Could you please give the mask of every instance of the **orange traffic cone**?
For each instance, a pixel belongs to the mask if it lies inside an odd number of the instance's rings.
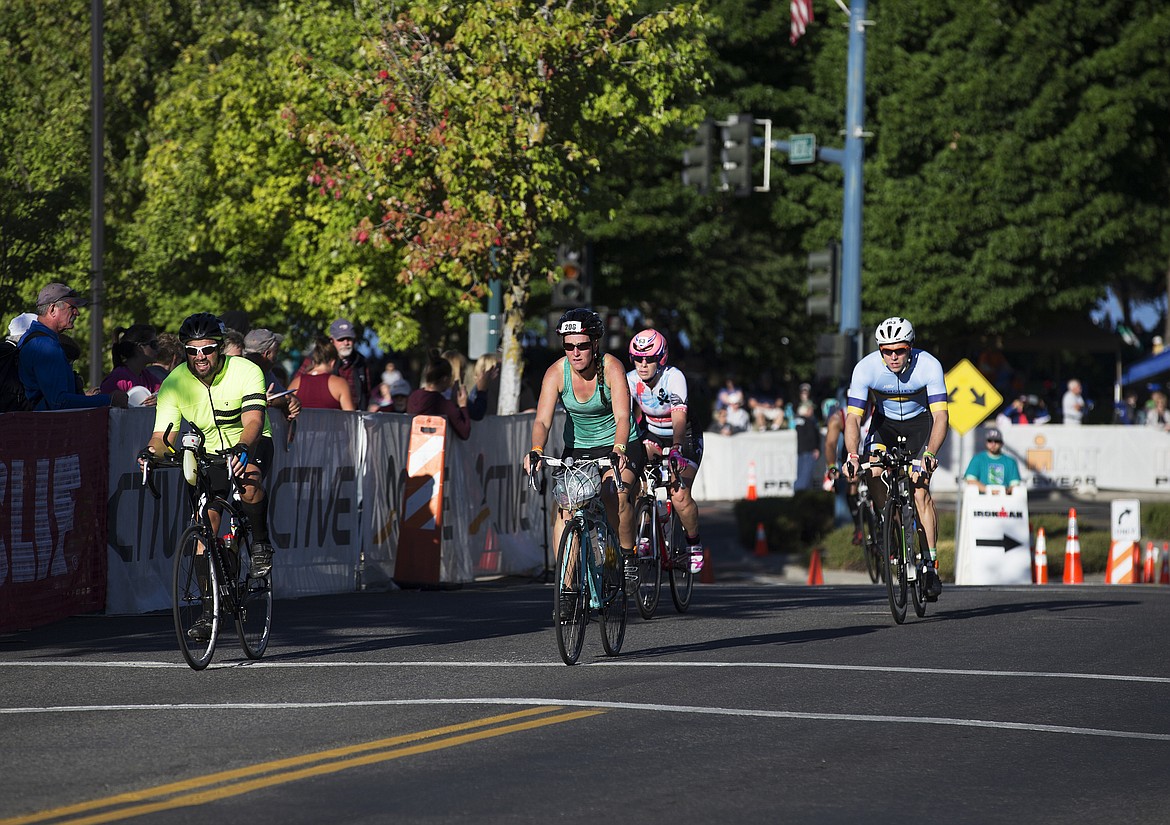
[[[1105,579],[1105,584],[1122,584],[1135,583],[1134,542],[1111,541]]]
[[[747,481],[747,487],[746,500],[751,501],[757,500],[757,487],[756,466],[754,461],[749,462]]]
[[[815,548],[812,553],[809,566],[808,580],[807,583],[811,586],[824,585],[822,565],[821,548]]]
[[[1034,553],[1033,576],[1033,580],[1035,584],[1048,584],[1048,569],[1046,547],[1046,536],[1044,528],[1040,527],[1037,532],[1035,549]]]
[[[1153,541],[1148,541],[1147,543],[1142,576],[1143,583],[1151,584],[1155,582],[1156,549]]]
[[[1076,584],[1083,583],[1083,573],[1080,555],[1079,537],[1077,525],[1075,508],[1070,508],[1067,534],[1063,580],[1064,584]]]
[[[1166,585],[1170,585],[1170,542],[1164,542],[1161,551],[1161,570],[1159,580],[1159,584]]]
[[[758,557],[766,556],[768,552],[765,529],[763,522],[759,522],[757,527],[754,551],[754,555]]]
[[[712,565],[710,552],[708,548],[704,546],[703,553],[703,566],[700,575],[700,583],[709,584],[713,584],[714,580],[713,565]]]

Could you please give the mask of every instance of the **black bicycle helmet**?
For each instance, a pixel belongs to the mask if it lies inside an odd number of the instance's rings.
[[[556,330],[558,335],[579,334],[584,334],[597,341],[602,337],[604,330],[604,324],[599,314],[591,310],[583,308],[577,308],[566,311],[561,317],[557,324]]]
[[[217,316],[205,312],[191,315],[182,322],[178,333],[181,343],[186,344],[191,341],[209,339],[222,344],[225,332],[224,325]]]

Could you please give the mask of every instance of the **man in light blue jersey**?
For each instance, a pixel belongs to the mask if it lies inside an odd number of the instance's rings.
[[[842,468],[847,478],[853,479],[859,470],[861,451],[860,426],[869,403],[874,403],[873,417],[864,447],[867,455],[881,452],[899,436],[906,437],[907,448],[919,458],[921,470],[912,474],[915,503],[922,537],[928,547],[931,563],[927,594],[929,601],[937,600],[942,588],[937,572],[937,520],[929,486],[930,477],[938,465],[937,455],[946,437],[948,425],[947,392],[942,365],[932,354],[912,346],[915,339],[914,327],[908,320],[894,316],[881,322],[874,333],[879,349],[860,360],[854,369],[848,395],[845,425],[846,460]],[[876,508],[884,506],[886,491],[882,484],[873,484],[870,488]]]

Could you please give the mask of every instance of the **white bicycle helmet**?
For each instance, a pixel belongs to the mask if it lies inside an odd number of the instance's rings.
[[[879,323],[875,331],[875,340],[879,347],[900,343],[912,345],[915,339],[915,333],[912,324],[903,317],[894,316],[886,319]]]

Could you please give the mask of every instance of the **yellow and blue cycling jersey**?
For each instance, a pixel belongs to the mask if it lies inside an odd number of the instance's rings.
[[[900,373],[894,373],[886,365],[879,351],[872,352],[860,360],[854,369],[848,393],[848,412],[864,419],[871,396],[875,404],[874,415],[876,425],[882,420],[907,421],[927,412],[946,411],[948,394],[942,364],[931,354],[919,349],[913,349],[907,367]]]
[[[248,410],[259,410],[265,414],[262,435],[270,437],[271,431],[266,413],[267,397],[263,371],[247,358],[223,356],[225,362],[214,378],[210,387],[197,378],[185,365],[181,364],[170,372],[159,389],[156,403],[155,432],[164,432],[169,424],[177,431],[181,419],[193,423],[204,433],[206,449],[210,452],[224,452],[237,444],[243,432],[242,413]]]

